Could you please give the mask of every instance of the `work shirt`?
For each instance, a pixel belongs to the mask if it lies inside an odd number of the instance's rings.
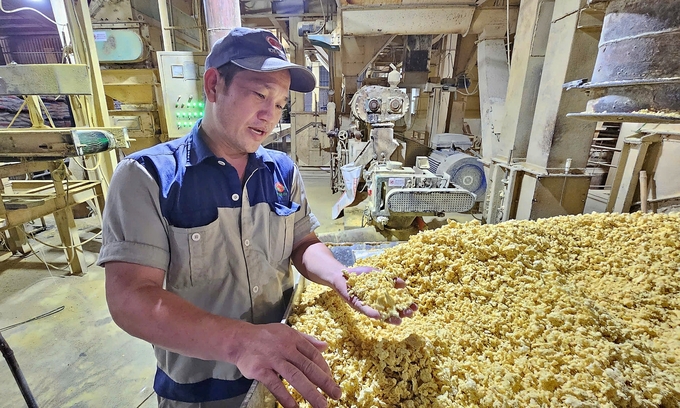
[[[205,311],[225,317],[261,324],[281,321],[287,301],[285,294],[291,292],[294,283],[289,266],[293,246],[320,225],[308,205],[299,171],[287,154],[262,148],[249,156],[242,184],[235,169],[226,160],[216,157],[204,142],[199,121],[187,136],[134,153],[120,162],[112,178],[104,212],[103,242],[98,261],[99,266],[116,260],[165,270],[165,289],[180,296]],[[158,366],[153,388],[161,399],[191,402],[241,399],[251,384],[234,365],[186,357],[154,346]],[[161,406],[185,406],[165,403]]]

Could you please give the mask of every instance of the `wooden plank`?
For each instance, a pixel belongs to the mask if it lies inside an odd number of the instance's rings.
[[[6,178],[6,177],[32,173],[48,170],[56,169],[59,165],[60,161],[25,161],[27,162],[8,163],[0,164],[0,178]]]
[[[26,254],[30,252],[30,247],[27,241],[25,231],[24,233],[23,224],[14,228],[10,228],[8,231],[8,236],[6,236],[6,242],[9,248],[12,253],[17,253]]]

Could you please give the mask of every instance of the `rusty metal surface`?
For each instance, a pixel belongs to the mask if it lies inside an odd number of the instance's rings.
[[[676,0],[613,0],[608,5],[601,36],[598,55],[591,81],[579,88],[590,90],[592,99],[588,104],[585,112],[568,116],[596,120],[670,122],[680,121],[680,45],[680,3]]]
[[[13,64],[0,67],[0,95],[86,95],[92,94],[92,88],[87,65],[82,64]]]

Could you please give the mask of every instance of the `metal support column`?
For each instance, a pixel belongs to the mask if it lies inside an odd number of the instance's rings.
[[[297,164],[297,139],[296,135],[298,131],[298,121],[295,115],[300,112],[304,112],[304,98],[303,94],[296,92],[290,92],[290,116],[291,126],[290,130],[291,148],[291,157]],[[291,17],[289,20],[289,27],[291,27],[289,34],[290,41],[293,48],[291,51],[291,62],[305,66],[305,61],[303,38],[299,36],[298,32],[295,28],[301,20],[299,17]]]
[[[164,51],[173,51],[171,24],[169,18],[167,0],[158,0],[158,4],[160,19],[163,48]]]
[[[640,172],[643,168],[649,147],[654,143],[662,142],[662,137],[658,134],[654,134],[648,135],[639,134],[625,138],[624,145],[619,162],[619,166],[612,187],[610,198],[607,205],[607,212],[629,212],[638,186],[638,179]]]
[[[482,129],[482,157],[489,159],[495,156],[504,115],[505,103],[509,77],[509,70],[505,45],[505,40],[501,38],[497,39],[488,38],[484,32],[480,37],[478,49],[479,92]]]
[[[484,218],[491,224],[509,219],[511,215],[503,210],[512,208],[512,202],[516,197],[513,191],[508,191],[511,162],[525,159],[536,105],[552,18],[554,5],[554,0],[524,0],[520,6],[517,29],[513,46],[512,61],[509,77],[504,117],[496,154],[492,159],[490,166],[487,199]],[[517,178],[515,173],[513,180]]]
[[[445,37],[443,41],[443,45],[441,53],[441,59],[438,68],[437,76],[441,78],[452,78],[456,53],[456,48],[458,40],[458,35],[454,34],[450,34]],[[442,92],[438,93],[439,102],[435,104],[439,109],[433,117],[437,119],[431,125],[431,135],[446,132],[449,123],[448,116],[450,104],[449,101],[452,95],[451,92],[444,91],[442,87]],[[462,133],[461,130],[456,133]]]
[[[234,28],[241,27],[241,23],[240,4],[238,0],[203,0],[204,11],[208,34],[209,48],[219,39],[225,36]],[[291,31],[295,31],[295,26],[291,24]]]
[[[586,165],[596,124],[566,117],[567,113],[576,111],[587,102],[588,98],[580,92],[566,93],[562,84],[591,76],[597,54],[599,36],[578,28],[581,10],[586,4],[586,0],[565,0],[555,3],[550,33],[546,49],[545,60],[527,152],[527,160],[523,165],[527,176],[523,177],[518,202],[516,219],[533,219],[566,214],[577,214],[583,211],[591,178],[582,172]]]
[[[92,84],[92,96],[86,96],[82,98],[71,97],[71,101],[74,106],[74,113],[78,110],[84,112],[85,116],[74,115],[77,126],[90,127],[110,127],[110,122],[104,89],[89,10],[87,2],[80,0],[64,1],[67,18],[70,23],[73,42],[74,54],[76,58],[76,63],[86,64],[89,68],[90,77]],[[100,162],[100,175],[103,182],[104,194],[108,192],[108,183],[117,164],[116,150],[111,150],[97,154]]]

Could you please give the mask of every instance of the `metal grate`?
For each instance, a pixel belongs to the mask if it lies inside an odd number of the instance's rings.
[[[400,189],[390,191],[387,196],[387,207],[390,212],[401,213],[433,213],[464,212],[469,211],[475,203],[475,196],[470,192],[458,189],[440,189],[436,190],[428,189]]]
[[[62,46],[59,37],[55,36],[44,36],[12,39],[8,38],[0,38],[0,48],[2,48],[3,57],[6,65],[12,62],[20,64],[35,64],[58,63],[62,63]]]

